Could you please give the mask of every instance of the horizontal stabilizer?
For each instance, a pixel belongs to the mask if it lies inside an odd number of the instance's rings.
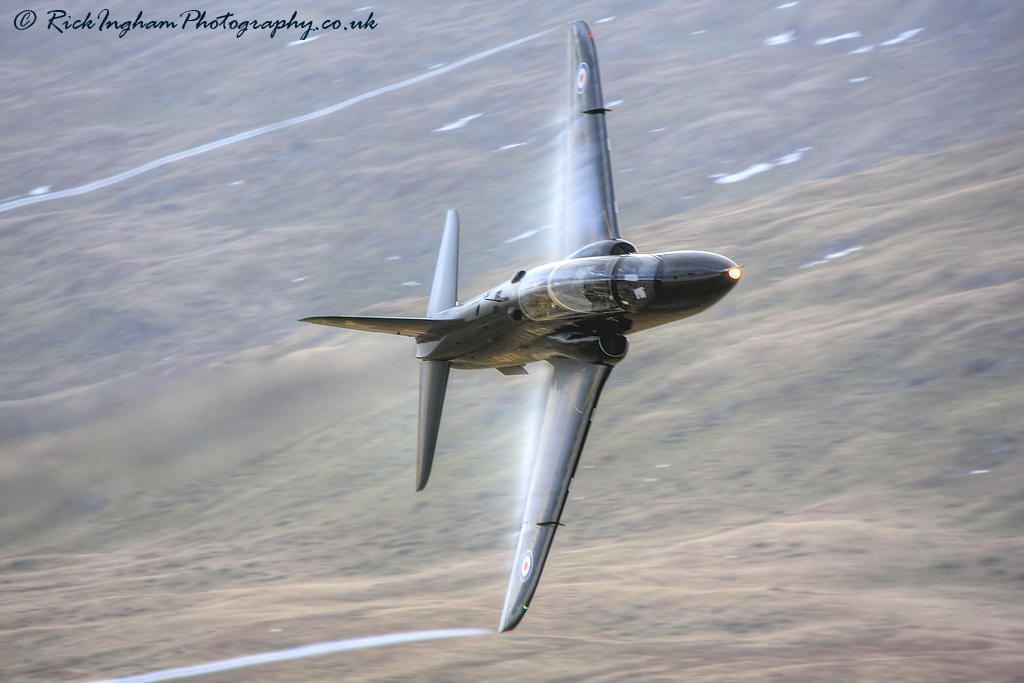
[[[419,342],[430,341],[451,332],[465,324],[465,320],[453,319],[408,318],[363,316],[324,316],[304,318],[301,322],[344,328],[400,335],[414,338]]]
[[[420,391],[416,491],[424,490],[430,475],[440,424],[448,377],[451,363],[447,361],[434,361],[428,360],[422,362],[420,376]]]
[[[457,298],[459,231],[459,217],[457,211],[449,210],[447,214],[428,306],[427,315],[432,317],[444,310],[455,307]]]

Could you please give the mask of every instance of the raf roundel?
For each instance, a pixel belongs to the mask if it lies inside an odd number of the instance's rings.
[[[588,66],[585,62],[581,62],[578,68],[576,79],[576,92],[581,95],[585,90],[588,84],[589,70]]]
[[[532,573],[533,561],[533,557],[532,552],[528,550],[524,555],[520,569],[520,575],[521,581],[525,583]]]

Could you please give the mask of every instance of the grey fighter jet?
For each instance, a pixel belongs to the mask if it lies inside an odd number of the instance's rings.
[[[515,628],[527,611],[552,544],[601,390],[613,367],[627,355],[627,335],[701,313],[726,295],[742,276],[737,264],[722,255],[695,250],[643,255],[619,234],[606,128],[604,103],[593,36],[585,22],[576,21],[569,26],[568,145],[564,226],[564,259],[518,272],[507,281],[462,303],[456,302],[459,214],[449,210],[425,318],[338,316],[305,318],[303,322],[414,337],[421,365],[416,490],[423,490],[429,478],[450,369],[496,368],[505,375],[525,374],[528,362],[547,361],[553,368],[518,545],[499,627],[500,632]]]

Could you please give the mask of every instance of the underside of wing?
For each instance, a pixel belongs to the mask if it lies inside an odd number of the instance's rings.
[[[430,341],[446,334],[463,325],[464,321],[460,319],[402,318],[390,317],[353,316],[323,316],[304,318],[301,322],[351,329],[369,331],[413,337],[419,341]]]
[[[554,367],[513,568],[511,574],[499,630],[504,631],[514,628],[524,616],[539,582],[542,570],[564,507],[570,482],[575,472],[589,427],[592,413],[611,367],[560,358],[552,361]]]
[[[569,69],[570,73],[568,113],[565,237],[564,254],[568,255],[596,241],[619,238],[606,125],[604,104],[594,39],[587,25],[582,20],[570,24],[569,47]]]

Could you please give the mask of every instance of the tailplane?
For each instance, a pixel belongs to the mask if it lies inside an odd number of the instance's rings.
[[[459,238],[459,217],[457,211],[453,209],[448,211],[429,301],[427,313],[427,317],[432,317],[444,310],[455,307],[457,299],[458,262]]]
[[[421,491],[426,486],[432,467],[450,367],[450,361],[423,360],[420,375],[420,391],[417,460],[416,491]],[[428,320],[441,312],[456,306],[457,295],[459,234],[459,218],[456,210],[448,210],[427,311]],[[421,357],[429,352],[429,342],[423,342],[418,345],[417,355]],[[436,322],[455,322],[448,320],[439,320]]]
[[[423,359],[435,347],[441,338],[465,324],[465,320],[436,317],[441,313],[457,305],[458,256],[459,242],[459,218],[456,210],[448,210],[427,311],[427,318],[407,318],[364,316],[325,316],[304,318],[302,322],[352,329],[402,335],[414,338],[417,343],[417,357]],[[424,359],[421,368],[420,388],[416,490],[420,491],[425,487],[431,471],[451,362]]]
[[[422,491],[425,487],[430,475],[440,424],[442,410],[450,368],[450,361],[424,360],[420,370],[420,386],[419,419],[417,445],[417,458],[416,491]]]

